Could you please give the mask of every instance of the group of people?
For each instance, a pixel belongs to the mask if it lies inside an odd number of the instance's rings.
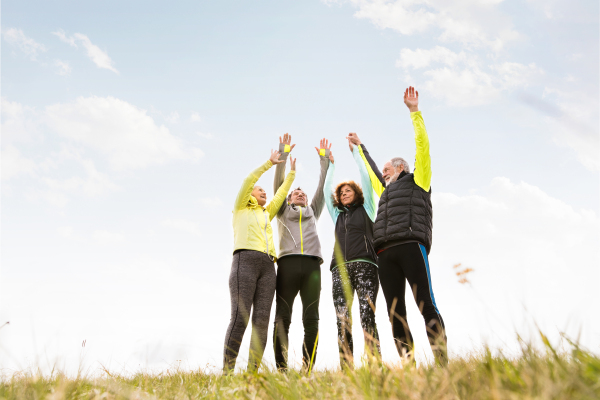
[[[276,293],[276,306],[273,336],[276,365],[279,370],[287,370],[288,337],[294,300],[300,292],[304,330],[303,367],[310,370],[315,363],[318,344],[322,253],[316,224],[325,205],[335,226],[335,243],[330,265],[333,301],[336,313],[340,364],[344,368],[353,366],[352,307],[355,291],[358,297],[361,322],[368,356],[380,358],[379,338],[375,318],[376,302],[380,283],[385,297],[395,343],[400,356],[414,360],[413,340],[407,321],[405,290],[407,280],[424,319],[429,340],[437,362],[442,365],[448,363],[445,327],[434,298],[428,259],[432,241],[431,164],[428,138],[423,119],[418,107],[418,92],[411,86],[404,92],[404,101],[409,109],[415,133],[416,155],[413,173],[404,158],[396,157],[385,163],[381,172],[357,134],[351,133],[346,138],[360,173],[361,185],[351,180],[334,185],[335,162],[329,141],[324,138],[316,149],[320,159],[320,174],[317,189],[310,202],[305,192],[299,187],[290,191],[296,172],[296,161],[290,154],[294,147],[288,134],[280,138],[279,151],[271,151],[271,157],[245,179],[236,199],[233,213],[234,251],[229,283],[231,299],[231,320],[225,336],[223,369],[228,372],[233,370],[245,330],[251,315],[252,329],[248,369],[259,368],[266,345],[271,307]],[[274,198],[267,204],[267,193],[255,182],[275,164]],[[277,216],[279,238],[279,256],[275,250],[271,220]],[[291,170],[285,175],[288,158]],[[376,206],[374,191],[380,199]]]

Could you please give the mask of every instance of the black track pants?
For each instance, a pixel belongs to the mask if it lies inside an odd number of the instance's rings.
[[[303,307],[302,319],[304,327],[303,360],[304,367],[308,367],[311,362],[316,362],[316,344],[318,332],[319,314],[319,305],[321,286],[321,279],[320,260],[314,257],[297,255],[289,255],[278,260],[276,296],[276,308],[273,338],[276,363],[278,369],[287,369],[288,350],[289,346],[288,337],[294,301],[299,291]]]
[[[379,338],[375,318],[375,306],[379,286],[378,269],[374,264],[363,262],[351,262],[339,266],[332,271],[332,291],[337,320],[339,353],[340,357],[340,364],[343,368],[347,366],[352,366],[353,356],[352,320],[351,310],[355,291],[358,295],[361,324],[367,349],[373,355],[380,356]]]
[[[427,254],[424,246],[416,242],[412,242],[391,247],[378,254],[379,275],[383,292],[386,300],[389,315],[392,326],[392,331],[398,352],[402,356],[406,354],[412,355],[413,349],[413,339],[407,321],[407,316],[405,300],[405,289],[407,280],[412,290],[415,300],[424,319],[430,344],[438,362],[447,363],[445,326],[442,317],[437,308],[433,292]]]
[[[234,254],[229,281],[229,285],[231,300],[231,317],[225,338],[223,367],[226,372],[233,370],[242,340],[252,311],[252,332],[248,369],[256,369],[260,365],[268,337],[268,326],[276,283],[276,275],[273,261],[265,253],[249,250],[243,250]]]

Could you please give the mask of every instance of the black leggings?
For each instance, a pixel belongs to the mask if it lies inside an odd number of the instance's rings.
[[[276,363],[278,369],[287,369],[288,350],[289,346],[288,337],[294,301],[299,291],[303,307],[302,317],[304,328],[303,357],[303,364],[305,368],[316,362],[316,344],[318,332],[319,314],[319,305],[321,286],[321,279],[320,260],[314,257],[297,255],[289,255],[278,260],[276,295],[276,308],[273,338]]]
[[[378,257],[379,274],[382,288],[386,301],[394,338],[398,352],[401,356],[408,355],[413,355],[413,338],[408,325],[405,298],[405,289],[407,280],[411,288],[415,299],[424,319],[430,344],[438,362],[447,363],[445,326],[436,304],[432,288],[428,259],[425,247],[421,243],[411,242],[389,248],[379,253]]]
[[[332,285],[333,299],[336,312],[338,333],[338,341],[340,360],[340,365],[344,368],[348,366],[352,366],[353,356],[352,318],[351,311],[355,290],[358,294],[360,317],[367,350],[373,355],[380,356],[379,338],[375,318],[375,307],[377,295],[379,288],[378,270],[376,265],[366,262],[350,262],[339,266],[332,271]]]

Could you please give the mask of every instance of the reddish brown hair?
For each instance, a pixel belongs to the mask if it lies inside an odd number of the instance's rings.
[[[344,207],[341,201],[341,192],[343,187],[347,185],[352,189],[355,193],[353,204],[358,205],[364,205],[364,199],[363,192],[360,186],[356,182],[352,181],[345,181],[338,184],[335,190],[333,197],[333,206],[339,208]]]

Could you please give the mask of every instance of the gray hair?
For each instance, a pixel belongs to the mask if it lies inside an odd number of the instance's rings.
[[[391,159],[390,162],[394,168],[396,168],[402,166],[403,166],[403,171],[407,172],[405,173],[410,173],[410,168],[408,163],[407,162],[407,161],[400,157],[395,157]]]

